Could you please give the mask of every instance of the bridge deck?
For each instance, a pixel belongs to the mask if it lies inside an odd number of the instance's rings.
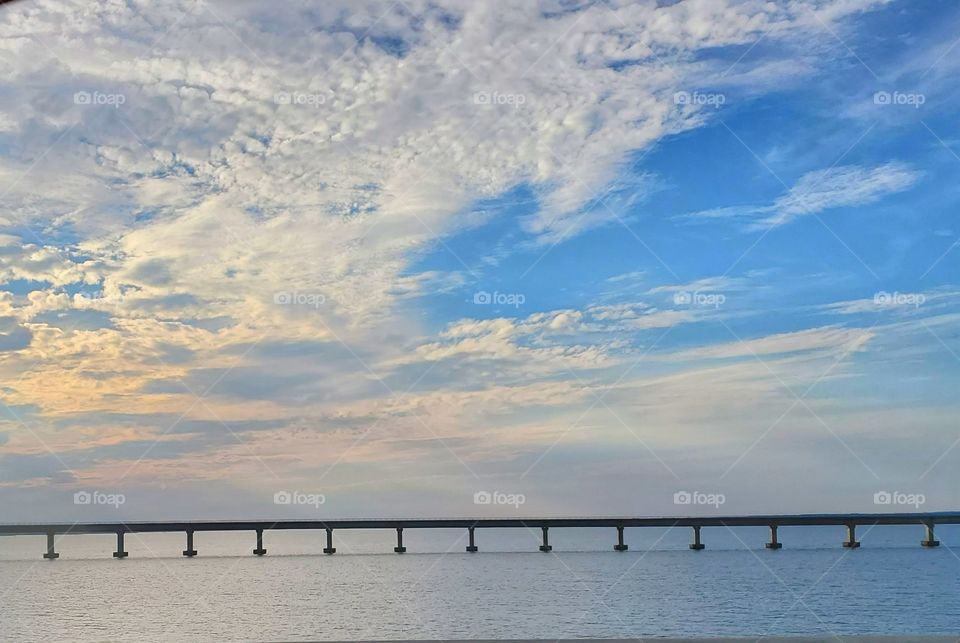
[[[207,531],[363,529],[440,529],[604,527],[709,527],[716,526],[739,527],[864,525],[960,524],[960,512],[937,512],[933,513],[874,513],[723,516],[637,517],[597,517],[563,518],[538,517],[522,518],[429,518],[395,519],[315,519],[269,520],[87,522],[68,523],[0,524],[0,535],[86,534],[109,533]]]

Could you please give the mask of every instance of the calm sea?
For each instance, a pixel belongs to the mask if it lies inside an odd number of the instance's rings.
[[[243,640],[641,637],[820,634],[960,634],[960,528],[938,527],[939,549],[920,548],[920,527],[859,528],[860,550],[842,550],[842,528],[781,528],[782,551],[765,551],[766,529],[704,528],[705,551],[688,551],[689,529],[627,529],[628,552],[614,553],[614,529],[551,529],[552,554],[538,553],[539,533],[516,530],[477,530],[479,554],[465,554],[465,533],[406,530],[406,555],[392,554],[394,532],[338,532],[334,556],[322,556],[323,532],[265,533],[266,557],[253,557],[254,533],[197,534],[198,558],[182,558],[183,534],[127,535],[127,560],[113,560],[114,536],[66,536],[57,541],[60,561],[41,560],[46,540],[36,537],[0,537],[0,640]]]

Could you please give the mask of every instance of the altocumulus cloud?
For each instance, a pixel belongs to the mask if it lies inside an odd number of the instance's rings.
[[[4,220],[0,272],[10,292],[0,302],[0,349],[10,354],[2,366],[11,402],[37,409],[34,430],[59,454],[97,445],[71,461],[89,479],[253,480],[280,468],[295,483],[339,463],[372,469],[414,463],[428,472],[461,473],[460,464],[536,457],[569,427],[596,426],[606,454],[624,435],[602,407],[582,419],[531,414],[530,409],[565,409],[608,384],[636,418],[654,410],[660,442],[670,442],[677,400],[696,397],[714,372],[634,379],[627,368],[658,348],[655,334],[696,322],[710,311],[662,309],[643,301],[519,312],[512,318],[447,320],[428,326],[408,305],[429,291],[462,283],[465,274],[414,273],[415,256],[477,222],[465,213],[475,202],[527,187],[537,210],[516,224],[527,246],[550,245],[614,222],[620,209],[596,207],[596,196],[611,189],[624,210],[656,188],[656,181],[622,176],[632,154],[711,121],[713,106],[676,105],[675,92],[708,86],[730,63],[713,55],[726,46],[749,46],[760,38],[787,44],[832,37],[823,31],[884,2],[871,0],[679,3],[450,2],[357,0],[349,2],[287,2],[279,13],[258,2],[22,3],[2,9],[0,63],[10,89],[0,97],[2,133],[0,173],[11,218]],[[751,218],[766,226],[905,190],[919,178],[914,169],[893,163],[879,167],[851,166],[802,177],[775,202],[751,208]],[[27,433],[5,426],[6,479],[58,479],[61,467]],[[746,345],[767,357],[793,351],[824,361],[843,355],[852,338],[832,330]],[[805,65],[742,62],[758,93],[811,72],[817,62],[812,54]],[[775,396],[767,372],[735,364],[744,388]],[[807,384],[819,374],[809,364],[775,363]],[[733,349],[721,344],[721,351],[687,356],[728,358]],[[725,407],[737,407],[736,391],[726,391]],[[583,465],[599,477],[608,463]],[[280,306],[277,293],[302,294]],[[69,315],[76,307],[102,315]],[[255,449],[243,439],[256,433]]]

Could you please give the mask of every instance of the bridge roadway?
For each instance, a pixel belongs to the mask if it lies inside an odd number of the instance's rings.
[[[616,528],[618,537],[615,551],[627,551],[623,536],[624,528],[661,527],[687,527],[693,530],[691,549],[700,550],[705,547],[700,538],[700,530],[705,527],[769,527],[770,540],[765,547],[777,550],[783,546],[778,539],[778,526],[844,526],[847,530],[847,539],[842,543],[844,547],[854,548],[861,546],[854,536],[856,526],[893,525],[919,525],[925,528],[925,538],[920,542],[925,547],[936,547],[939,543],[934,536],[934,525],[939,524],[960,524],[960,512],[935,512],[931,513],[869,513],[723,516],[650,517],[578,517],[356,519],[323,519],[116,522],[0,524],[0,536],[27,535],[46,535],[48,547],[44,557],[52,560],[60,556],[54,549],[54,537],[70,534],[117,534],[117,549],[113,557],[123,558],[128,555],[123,546],[124,533],[185,532],[188,548],[182,552],[184,556],[195,556],[197,552],[193,546],[193,533],[204,531],[255,531],[257,536],[257,546],[253,553],[259,555],[266,553],[262,540],[264,530],[325,530],[328,543],[323,553],[335,553],[332,540],[333,531],[339,529],[395,529],[397,534],[396,553],[405,553],[402,537],[404,529],[467,529],[469,534],[468,552],[476,552],[475,530],[486,528],[540,528],[542,533],[541,551],[552,551],[548,538],[549,528]]]

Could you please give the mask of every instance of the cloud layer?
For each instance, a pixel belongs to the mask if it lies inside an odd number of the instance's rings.
[[[676,92],[717,92],[746,100],[817,74],[817,52],[803,48],[885,3],[873,0],[626,2],[378,2],[288,2],[280,12],[257,2],[38,2],[6,7],[0,33],[0,68],[12,91],[0,93],[0,281],[0,360],[6,416],[0,439],[6,493],[34,487],[58,493],[77,486],[224,484],[225,507],[267,477],[278,485],[334,485],[346,499],[374,481],[402,480],[413,511],[422,511],[489,476],[509,475],[521,487],[544,468],[573,466],[603,482],[623,449],[667,490],[680,475],[720,474],[771,424],[792,403],[799,392],[844,375],[884,333],[909,332],[885,319],[878,327],[837,322],[842,305],[820,309],[806,328],[735,332],[729,325],[758,316],[748,297],[763,287],[749,275],[643,285],[645,271],[600,282],[614,291],[583,304],[435,315],[427,300],[477,283],[479,266],[463,259],[453,241],[491,224],[475,205],[523,190],[533,206],[507,214],[517,244],[502,245],[498,262],[524,251],[562,252],[569,241],[632,221],[648,196],[666,185],[637,165],[642,155],[679,134],[697,131],[721,118],[711,104],[677,104]],[[698,214],[736,216],[767,229],[832,209],[873,203],[918,184],[922,172],[903,161],[808,171],[769,204]],[[706,466],[691,448],[716,444],[717,461]],[[762,39],[777,47],[759,59],[741,55]],[[828,415],[835,410],[828,399],[810,400],[808,410]],[[702,305],[707,292],[723,293],[729,305]],[[430,252],[444,255],[446,267],[423,267]],[[543,512],[559,502],[541,490]]]

